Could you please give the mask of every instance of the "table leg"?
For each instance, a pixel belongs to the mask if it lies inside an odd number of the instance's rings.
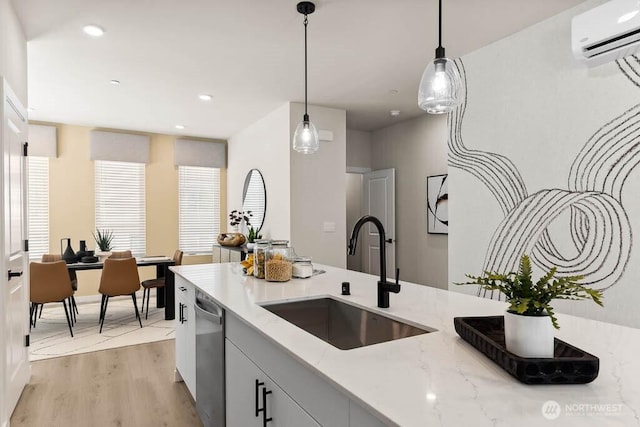
[[[165,320],[173,320],[175,317],[175,274],[171,270],[167,269],[165,280],[164,292],[165,312]]]
[[[156,289],[156,307],[161,308],[165,307],[165,290],[161,287]],[[156,277],[159,278],[165,277],[165,271],[168,271],[168,267],[165,265],[156,265]],[[165,284],[166,287],[166,281]]]

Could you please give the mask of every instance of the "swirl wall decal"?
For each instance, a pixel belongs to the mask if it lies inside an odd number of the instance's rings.
[[[487,248],[482,271],[515,272],[521,255],[527,252],[536,266],[545,270],[556,266],[560,275],[583,275],[585,284],[596,289],[606,290],[618,282],[625,272],[631,252],[633,237],[631,225],[623,204],[622,191],[626,180],[640,162],[640,103],[600,127],[585,143],[573,162],[568,175],[567,189],[552,188],[542,190],[530,195],[518,169],[509,159],[499,154],[466,148],[462,138],[462,124],[468,100],[466,72],[462,60],[458,58],[455,62],[463,81],[465,102],[448,116],[449,165],[471,174],[487,187],[504,213],[504,217],[494,231]],[[640,60],[634,56],[617,61],[621,72],[635,85],[640,87]],[[569,242],[554,240],[549,227],[564,213],[568,213],[569,219],[568,230]],[[478,295],[500,298],[498,293],[484,291],[479,288]]]

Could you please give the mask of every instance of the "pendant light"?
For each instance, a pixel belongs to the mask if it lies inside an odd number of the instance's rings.
[[[305,111],[302,122],[296,128],[293,139],[293,149],[304,154],[312,154],[319,150],[319,138],[318,133],[314,125],[310,121],[307,109],[307,28],[308,20],[307,16],[315,11],[315,3],[305,1],[297,3],[297,11],[304,15],[305,53]]]
[[[435,51],[435,59],[429,63],[424,72],[420,84],[418,98],[418,104],[420,108],[431,114],[440,114],[447,113],[454,109],[462,100],[462,84],[460,75],[453,61],[445,57],[445,50],[442,44],[442,0],[439,0],[439,36],[438,46]]]

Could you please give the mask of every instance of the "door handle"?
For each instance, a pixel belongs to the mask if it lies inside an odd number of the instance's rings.
[[[255,381],[255,417],[258,417],[260,412],[264,410],[264,408],[262,409],[259,408],[259,402],[260,392],[259,394],[260,387],[264,385],[264,382],[260,382],[257,378]]]
[[[13,272],[12,270],[8,270],[8,280],[11,280],[12,277],[19,277],[23,275],[23,273],[22,271],[18,272]]]
[[[386,239],[385,242],[388,243],[393,243],[393,239],[389,238],[390,239]]]
[[[265,386],[262,391],[263,403],[263,427],[267,427],[267,423],[271,421],[272,421],[272,417],[268,417],[267,410],[267,395],[271,394],[272,392],[271,390],[267,390]]]

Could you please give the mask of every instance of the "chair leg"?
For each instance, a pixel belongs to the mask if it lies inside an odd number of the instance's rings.
[[[103,318],[104,314],[104,310],[106,295],[103,294],[101,300],[101,305],[100,309],[99,322],[101,322]]]
[[[41,318],[44,304],[40,304],[40,312],[38,318]]]
[[[144,314],[145,299],[147,291],[147,288],[143,288],[143,298],[141,308],[141,312],[143,312]]]
[[[106,312],[109,298],[109,296],[103,295],[104,303],[104,307],[102,311],[102,313],[100,325],[100,329],[99,333],[101,333],[103,328],[104,321],[106,316]]]
[[[69,312],[67,308],[66,300],[62,300],[68,325],[70,332],[72,338],[73,336],[73,334],[71,322]]]
[[[71,321],[72,325],[75,325],[76,322],[75,317],[75,311],[74,311],[72,302],[71,298],[72,297],[68,298],[68,302],[70,314]]]
[[[137,303],[137,299],[135,293],[132,293],[131,295],[133,300],[136,316],[136,317],[139,321],[141,329],[142,328],[141,317],[139,313]]]
[[[36,321],[38,317],[38,305],[40,305],[42,311],[42,308],[43,304],[41,304],[35,303],[35,306],[33,318],[33,326],[35,329],[36,325]]]
[[[33,325],[34,327],[34,313],[37,309],[37,304],[35,303],[31,303],[30,308],[30,331]]]
[[[79,311],[77,306],[76,301],[74,296],[71,297],[71,298],[76,315],[77,314],[79,314]]]
[[[145,320],[147,320],[148,319],[149,305],[150,296],[151,288],[148,288],[146,289],[147,293],[146,307],[146,311]]]

